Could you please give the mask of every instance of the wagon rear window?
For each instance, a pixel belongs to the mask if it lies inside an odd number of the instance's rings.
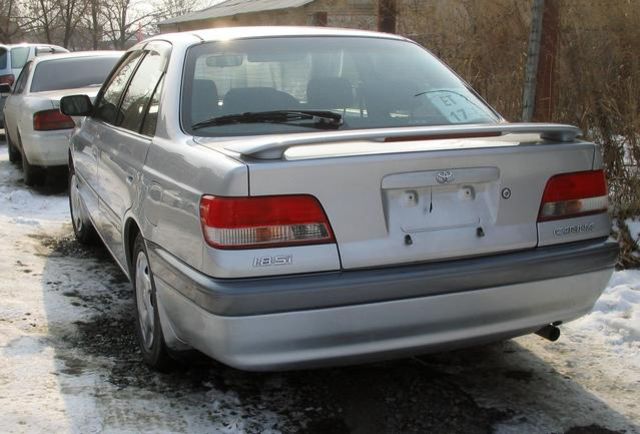
[[[11,49],[11,63],[13,69],[20,69],[24,66],[28,59],[29,51],[29,47],[17,47]]]
[[[498,117],[484,102],[441,62],[416,44],[393,39],[354,37],[285,37],[237,40],[202,44],[191,48],[188,52],[185,79],[183,83],[182,120],[185,130],[192,132],[192,125],[217,117],[252,112],[306,110],[332,111],[342,116],[342,129],[436,125],[497,122]],[[205,128],[197,128],[197,134],[214,136],[264,134],[305,131],[309,123],[252,121],[245,119],[237,123],[213,124]]]

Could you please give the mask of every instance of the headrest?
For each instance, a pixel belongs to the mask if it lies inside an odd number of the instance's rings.
[[[307,97],[308,105],[320,109],[327,109],[346,108],[352,106],[354,98],[352,86],[348,79],[340,77],[323,77],[319,78],[314,78],[309,81],[307,88]]]
[[[215,116],[218,111],[218,94],[216,85],[214,81],[205,79],[194,79],[193,81],[191,98],[192,120],[194,123],[208,119]]]

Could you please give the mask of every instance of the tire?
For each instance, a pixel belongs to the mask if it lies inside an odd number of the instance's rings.
[[[25,147],[21,146],[22,150],[21,158],[22,162],[23,175],[25,184],[30,187],[43,184],[45,179],[45,172],[42,168],[35,166],[31,165],[28,161],[24,153],[24,148]],[[21,137],[18,137],[19,142]]]
[[[69,181],[69,205],[73,229],[76,238],[82,245],[94,245],[97,238],[97,234],[94,227],[87,214],[86,209],[79,192],[77,175],[76,177],[72,164],[69,169],[68,183]]]
[[[11,140],[7,130],[5,128],[5,136],[8,148],[9,158],[10,162],[12,163],[16,163],[20,161],[21,159],[21,154],[19,150],[14,146]]]
[[[149,263],[145,244],[142,237],[139,233],[134,242],[131,267],[131,279],[135,295],[135,327],[137,340],[145,363],[155,370],[166,372],[175,367],[175,360],[171,357],[165,342],[161,327],[156,298],[156,290],[152,273]]]

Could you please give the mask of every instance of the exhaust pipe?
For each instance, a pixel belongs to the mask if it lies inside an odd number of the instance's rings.
[[[534,333],[539,336],[553,342],[557,341],[559,338],[561,333],[559,328],[554,325],[549,324],[543,327]]]

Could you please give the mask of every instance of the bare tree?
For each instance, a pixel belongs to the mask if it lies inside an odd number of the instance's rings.
[[[217,4],[226,0],[161,0],[158,4],[158,9],[156,13],[156,22],[153,27],[154,32],[159,32],[159,28],[157,26],[157,22],[183,15]]]
[[[12,38],[18,33],[20,29],[18,25],[18,21],[20,13],[18,4],[16,4],[16,0],[0,0],[0,42],[7,43],[12,42]]]
[[[103,27],[100,20],[101,14],[101,4],[100,0],[90,0],[89,11],[90,13],[87,27],[90,31],[91,35],[92,49],[97,50],[99,47],[103,34]]]
[[[58,15],[63,33],[62,40],[62,45],[68,47],[71,41],[73,35],[84,14],[88,7],[85,1],[81,0],[56,0],[58,8]]]
[[[166,19],[186,14],[198,9],[199,9],[199,2],[191,0],[162,0],[159,4],[159,9],[157,15],[159,19]]]
[[[127,41],[134,37],[137,32],[142,31],[150,26],[155,21],[157,14],[157,10],[145,11],[141,4],[136,4],[131,0],[104,0],[102,6],[102,12],[105,23],[104,33],[115,49],[125,49]]]
[[[29,25],[23,22],[18,24],[24,29],[26,34],[30,34],[34,38],[49,43],[53,43],[55,38],[55,31],[59,16],[59,9],[55,0],[28,0],[23,3],[24,10],[23,15],[24,20],[29,20]]]

